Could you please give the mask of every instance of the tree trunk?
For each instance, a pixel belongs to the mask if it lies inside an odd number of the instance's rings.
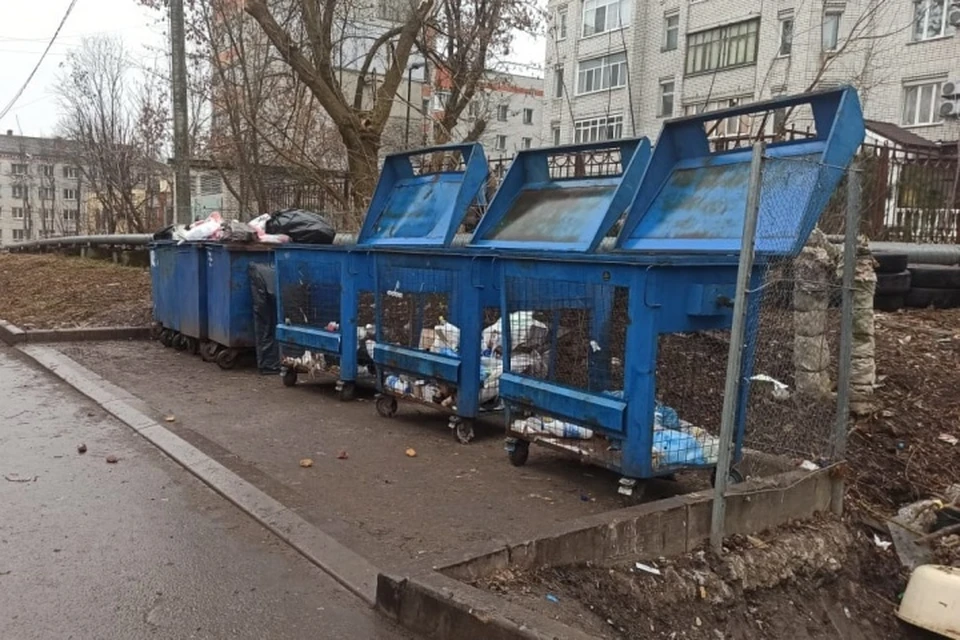
[[[346,127],[339,129],[347,146],[348,176],[350,186],[351,202],[347,204],[344,221],[351,231],[359,229],[362,220],[374,191],[379,172],[379,149],[380,145],[379,136],[372,132],[366,134],[362,133],[358,134]]]

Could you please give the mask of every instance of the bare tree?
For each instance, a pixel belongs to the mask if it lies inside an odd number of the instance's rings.
[[[62,116],[60,125],[63,136],[73,142],[75,161],[86,186],[99,202],[92,220],[88,220],[88,229],[97,233],[144,232],[157,222],[149,215],[159,190],[162,152],[167,143],[168,110],[166,93],[155,75],[135,71],[120,39],[100,37],[84,40],[78,49],[68,56],[57,90]]]

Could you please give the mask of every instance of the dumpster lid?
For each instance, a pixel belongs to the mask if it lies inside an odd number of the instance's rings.
[[[671,120],[665,124],[616,244],[617,249],[655,253],[739,254],[740,249],[752,152],[750,147],[726,151],[711,151],[706,125],[713,122],[729,122],[728,118],[779,112],[798,107],[811,110],[816,131],[807,138],[770,143],[765,150],[760,205],[755,249],[758,258],[796,255],[803,247],[864,138],[864,123],[857,94],[852,87],[809,93]]]
[[[519,151],[473,235],[469,246],[503,249],[585,251],[595,250],[608,232],[627,209],[636,192],[643,171],[650,157],[650,144],[647,138],[640,138]]]
[[[434,147],[387,155],[378,182],[357,241],[358,246],[443,246],[449,244],[470,208],[486,186],[488,167],[482,146],[478,143]]]

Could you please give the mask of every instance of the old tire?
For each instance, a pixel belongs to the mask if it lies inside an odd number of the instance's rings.
[[[473,421],[471,420],[460,419],[455,424],[453,429],[454,435],[458,442],[462,444],[469,444],[475,437],[475,433]]]
[[[216,362],[219,367],[224,370],[229,370],[235,368],[239,355],[239,351],[235,349],[229,348],[218,353],[216,357]]]
[[[743,475],[735,468],[731,467],[728,472],[728,484],[741,484],[744,480]],[[716,468],[714,468],[711,473],[711,486],[716,486],[717,472]]]
[[[911,274],[911,284],[913,287],[930,289],[960,289],[960,267],[940,265],[912,265],[908,268]]]
[[[880,252],[872,254],[878,264],[875,270],[878,273],[898,273],[907,269],[908,258],[907,254],[889,252],[891,253]]]
[[[874,298],[874,309],[883,312],[894,312],[902,309],[905,305],[905,296],[901,294],[902,295],[876,296]]]
[[[914,287],[909,291],[905,297],[905,303],[907,307],[918,308],[927,308],[931,307],[939,309],[944,309],[960,307],[960,290],[954,289],[942,289]]]
[[[508,455],[511,465],[519,467],[525,465],[529,457],[529,442],[525,440],[516,440],[513,444],[508,443]]]
[[[897,273],[878,273],[875,295],[880,296],[888,296],[903,295],[907,293],[911,287],[911,273],[908,269]]]
[[[285,387],[292,387],[296,385],[298,377],[298,374],[296,370],[287,368],[281,369],[281,376],[282,382]]]
[[[379,415],[386,418],[391,418],[395,416],[397,412],[398,406],[397,400],[395,398],[388,396],[381,396],[377,398],[375,405],[376,410]]]

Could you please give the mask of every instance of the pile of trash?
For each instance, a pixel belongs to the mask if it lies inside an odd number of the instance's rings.
[[[656,469],[687,465],[707,465],[716,463],[719,455],[719,438],[713,436],[703,429],[681,419],[673,408],[656,402],[654,415],[652,451],[652,467]],[[532,416],[512,422],[511,431],[534,439],[538,437],[587,440],[593,439],[596,434],[590,429],[557,419],[540,416]],[[607,438],[610,451],[620,451],[623,441]],[[623,391],[608,391],[607,395],[623,399]]]
[[[547,368],[542,353],[548,333],[547,325],[534,319],[532,311],[520,311],[509,314],[509,322],[513,352],[510,362],[510,372],[542,378],[546,376]],[[481,357],[479,403],[485,408],[495,410],[499,408],[499,381],[503,372],[502,353],[502,323],[498,320],[483,329],[481,333]],[[456,411],[457,389],[452,385],[436,383],[407,374],[390,373],[384,379],[385,387],[393,393],[440,405]],[[441,316],[433,329],[423,329],[420,336],[419,349],[451,357],[459,357],[461,330]]]
[[[955,484],[948,487],[943,493],[942,497],[923,500],[901,507],[896,516],[889,520],[887,524],[892,544],[902,565],[908,569],[913,570],[920,566],[928,564],[960,565],[960,484]],[[884,550],[890,546],[891,542],[883,542],[875,534],[875,543]]]
[[[338,357],[326,355],[322,353],[306,350],[298,356],[285,356],[281,358],[281,366],[314,377],[318,375],[340,376],[340,361]],[[357,354],[357,377],[371,377],[375,375],[373,356],[376,332],[375,326],[370,324],[357,328],[358,349]],[[338,333],[340,329],[338,322],[331,321],[323,329],[333,333]]]
[[[291,242],[301,244],[332,244],[337,232],[322,214],[305,210],[289,209],[269,214],[263,214],[246,223],[236,220],[224,220],[221,214],[215,211],[205,219],[196,221],[189,225],[171,225],[154,234],[153,240],[173,240],[179,243],[188,242],[203,242],[282,244]]]

